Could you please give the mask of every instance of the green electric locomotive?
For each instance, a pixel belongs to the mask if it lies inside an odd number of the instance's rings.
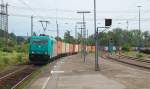
[[[33,36],[30,38],[29,49],[29,57],[30,63],[35,64],[44,64],[48,62],[49,60],[50,62],[50,56],[51,58],[54,54],[53,55],[54,49],[55,40],[54,39],[49,37],[50,36]]]

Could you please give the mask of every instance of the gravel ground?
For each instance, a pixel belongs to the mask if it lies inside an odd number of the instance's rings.
[[[106,60],[103,59],[101,65],[101,74],[102,74],[106,76],[111,79],[115,80],[121,83],[125,86],[126,86],[126,89],[150,89],[150,70],[148,71],[147,69],[147,71],[134,67],[126,65],[124,65],[121,63],[112,61]]]
[[[74,79],[81,78],[78,80],[74,81],[74,82],[76,86],[79,82],[79,85],[83,83],[80,82],[84,82],[87,84],[82,88],[80,89],[150,89],[150,71],[146,71],[138,68],[126,65],[123,64],[118,62],[107,60],[101,58],[100,61],[100,65],[101,71],[99,72],[95,72],[94,69],[94,56],[88,56],[87,59],[86,63],[83,63],[83,61],[80,57],[80,55],[75,55],[77,56],[72,56],[67,58],[67,59],[62,62],[60,70],[63,71],[61,70],[67,71],[60,75],[60,80],[58,84],[59,88],[57,89],[70,89],[63,85],[66,84],[68,87],[69,86],[71,86],[69,83],[72,79],[76,80]],[[104,83],[104,85],[111,86],[111,88],[110,87],[102,86],[101,87],[96,84],[96,83],[99,83],[104,80],[106,80]],[[91,86],[93,84],[95,84],[94,86],[98,86],[97,87],[93,87]],[[93,78],[88,80],[88,77],[93,77]],[[93,80],[94,78],[98,78],[94,80],[96,81],[94,82]],[[103,76],[103,77],[98,77],[100,75]],[[69,88],[72,89],[78,89],[76,88]],[[105,77],[107,80],[102,78]],[[64,83],[68,80],[69,82]],[[90,85],[90,86],[87,85],[90,84]],[[72,77],[67,77],[70,76]],[[68,85],[67,84],[65,83],[68,83]],[[83,77],[83,81],[82,80]],[[85,77],[85,81],[84,80]],[[114,84],[114,88],[113,86]],[[79,87],[77,88],[79,89]],[[90,81],[92,82],[89,82]]]

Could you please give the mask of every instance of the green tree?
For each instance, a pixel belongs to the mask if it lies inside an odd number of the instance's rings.
[[[64,42],[69,43],[74,43],[72,44],[76,43],[76,42],[73,36],[70,35],[70,31],[66,31],[68,32],[65,32],[64,37]]]
[[[61,37],[56,37],[54,38],[58,41],[62,41]]]
[[[140,34],[139,30],[133,29],[135,30],[131,30],[129,31],[124,29],[118,28],[116,28],[112,30],[107,32],[102,32],[104,33],[100,32],[98,35],[98,41],[99,45],[103,46],[107,46],[109,42],[110,39],[112,39],[115,46],[119,47],[120,46],[124,46],[126,44],[131,46],[135,46],[133,47],[137,46],[137,47],[141,45],[146,45],[150,46],[150,33],[149,31],[141,32]],[[94,43],[94,36],[92,35],[90,36],[89,36],[87,41],[88,45],[94,45],[95,41]]]

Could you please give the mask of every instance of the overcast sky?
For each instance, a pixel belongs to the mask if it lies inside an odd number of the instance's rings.
[[[92,12],[92,13],[86,15],[85,17],[87,24],[86,24],[90,34],[94,32],[93,28],[93,1],[95,0],[5,0],[3,1],[8,2],[9,6],[9,15],[10,13],[9,20],[9,32],[13,32],[18,35],[26,35],[28,31],[29,35],[30,33],[30,15],[39,16],[34,18],[34,31],[38,33],[42,33],[43,31],[41,25],[38,21],[39,20],[47,20],[51,22],[48,26],[48,30],[55,30],[53,31],[47,31],[48,34],[52,36],[56,36],[56,16],[59,24],[60,35],[63,36],[65,30],[72,30],[72,35],[74,35],[75,23],[78,22],[82,21],[82,16],[83,15],[75,13],[79,10],[87,10]],[[104,19],[107,18],[112,18],[113,20],[113,24],[110,30],[113,28],[120,27],[126,29],[127,27],[127,19],[129,22],[129,29],[138,29],[138,10],[137,6],[140,5],[142,6],[141,11],[141,17],[142,21],[141,22],[141,27],[143,31],[148,30],[150,29],[150,0],[97,0],[97,22],[99,26],[104,26]],[[24,15],[28,17],[19,16]],[[57,8],[57,13],[56,11]],[[43,17],[38,17],[41,16]],[[117,24],[120,23],[122,24]]]

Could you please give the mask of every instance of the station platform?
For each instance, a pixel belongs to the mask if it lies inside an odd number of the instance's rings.
[[[150,87],[150,71],[146,71],[130,67],[126,65],[121,64],[117,62],[113,62],[109,60],[107,60],[100,58],[100,71],[96,71],[95,72],[94,55],[89,55],[86,57],[86,61],[84,64],[83,58],[82,60],[81,55],[77,54],[79,55],[75,55],[63,58],[58,61],[57,62],[54,66],[48,66],[50,67],[46,70],[45,71],[44,75],[42,76],[34,82],[31,85],[28,89],[149,89]]]

